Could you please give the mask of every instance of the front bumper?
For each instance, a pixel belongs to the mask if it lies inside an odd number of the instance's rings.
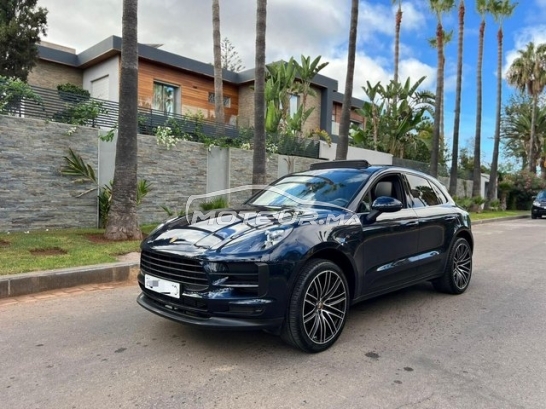
[[[531,211],[532,213],[532,215],[539,216],[541,216],[546,215],[546,208],[542,207],[533,206]]]
[[[137,299],[137,303],[147,310],[160,316],[177,322],[203,328],[223,330],[246,330],[269,329],[277,329],[283,324],[284,317],[266,319],[257,317],[240,316],[224,317],[208,313],[204,314],[196,313],[188,309],[182,308],[176,305],[152,298],[145,293],[141,293]]]

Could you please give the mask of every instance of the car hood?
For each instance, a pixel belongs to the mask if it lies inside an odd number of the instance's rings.
[[[251,208],[229,209],[224,209],[207,212],[197,212],[170,220],[157,228],[143,241],[143,246],[170,252],[199,253],[209,250],[219,250],[234,240],[249,236],[258,231],[279,228],[285,228],[289,229],[311,223],[325,225],[329,216],[336,222],[340,216],[346,215],[351,216],[351,212],[345,209],[330,209],[303,207],[276,209],[263,209],[252,207]]]

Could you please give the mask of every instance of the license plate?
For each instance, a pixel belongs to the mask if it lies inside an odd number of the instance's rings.
[[[145,278],[145,288],[155,292],[159,293],[175,298],[180,298],[180,284],[178,283],[167,280],[146,274],[144,278]]]

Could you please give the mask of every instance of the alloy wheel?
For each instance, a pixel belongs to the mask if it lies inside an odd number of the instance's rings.
[[[347,306],[347,289],[344,281],[337,272],[330,270],[325,270],[318,274],[310,283],[304,296],[302,314],[304,329],[308,338],[315,343],[319,344],[323,344],[327,343],[335,337],[340,332],[343,327]]]

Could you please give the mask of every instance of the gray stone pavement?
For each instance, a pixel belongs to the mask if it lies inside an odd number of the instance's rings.
[[[120,257],[120,262],[105,264],[70,268],[64,269],[0,276],[0,301],[4,299],[73,288],[78,289],[87,288],[92,290],[99,285],[119,285],[126,282],[133,282],[138,274],[139,268],[139,253],[130,253]],[[530,216],[518,216],[474,221],[472,225],[525,218]]]

